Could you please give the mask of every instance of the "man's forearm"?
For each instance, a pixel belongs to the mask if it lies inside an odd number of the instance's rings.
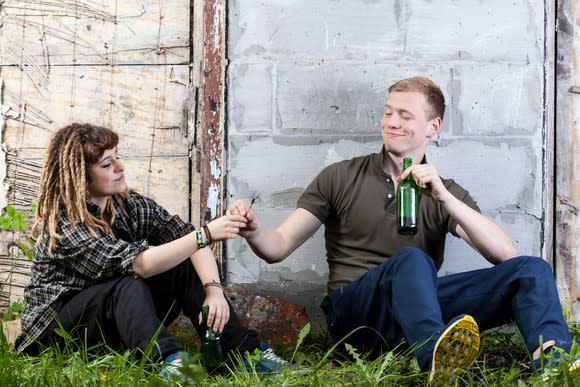
[[[464,233],[467,241],[481,254],[489,261],[496,264],[513,257],[517,254],[511,238],[501,227],[494,222],[454,197],[443,204],[450,214],[458,223]]]
[[[285,244],[283,238],[277,230],[272,230],[261,228],[259,228],[246,237],[246,241],[256,255],[268,263],[274,263],[279,262],[286,258],[291,253],[284,246]]]

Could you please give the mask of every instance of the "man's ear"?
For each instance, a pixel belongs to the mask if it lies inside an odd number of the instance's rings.
[[[440,133],[442,126],[442,121],[440,117],[436,117],[428,122],[429,128],[427,132],[427,137],[431,139],[432,138],[436,136]]]

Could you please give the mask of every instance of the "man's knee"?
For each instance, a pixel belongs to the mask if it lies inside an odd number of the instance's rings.
[[[436,270],[433,259],[422,250],[420,248],[412,247],[403,247],[391,258],[395,264],[399,265],[408,266],[417,269],[423,267],[432,270]]]
[[[416,281],[423,281],[427,278],[435,278],[437,275],[435,266],[433,261],[425,252],[418,248],[412,247],[405,247],[400,250],[384,263],[378,267],[374,269],[372,275],[367,279],[371,280],[378,275],[378,280],[383,286],[395,279],[400,280],[407,281],[410,286]]]
[[[509,264],[505,266],[514,266],[513,270],[520,271],[524,273],[531,273],[540,276],[548,276],[553,277],[553,273],[551,267],[546,261],[539,257],[533,256],[520,256],[509,259],[503,263]]]

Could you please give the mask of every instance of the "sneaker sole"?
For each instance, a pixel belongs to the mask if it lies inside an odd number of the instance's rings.
[[[478,326],[474,319],[469,315],[465,315],[454,322],[443,332],[435,344],[429,381],[429,385],[434,386],[455,386],[460,375],[472,365],[476,358],[479,350],[480,339]]]

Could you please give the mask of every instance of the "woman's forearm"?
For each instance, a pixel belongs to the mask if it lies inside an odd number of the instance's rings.
[[[159,274],[171,269],[190,257],[195,253],[198,249],[195,233],[193,232],[180,238],[162,245],[151,247],[139,253],[135,258],[133,264],[134,271],[139,277],[146,278]]]

